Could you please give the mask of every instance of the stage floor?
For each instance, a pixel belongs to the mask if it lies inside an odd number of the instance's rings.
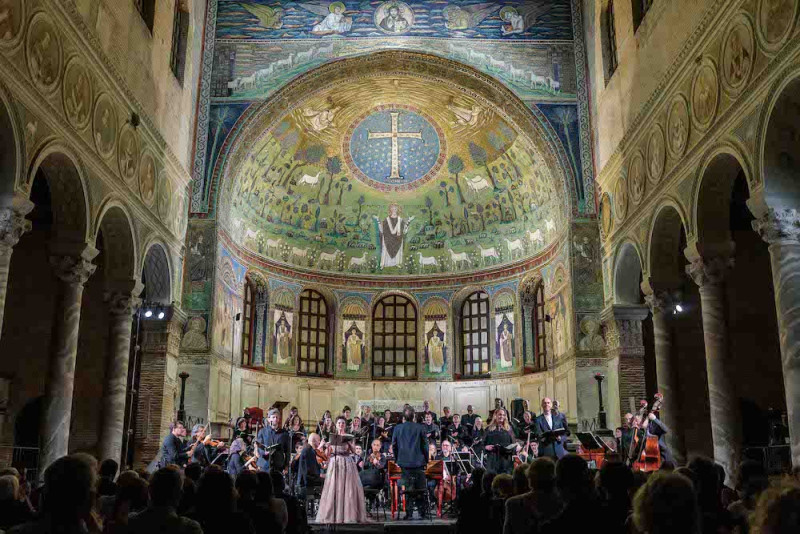
[[[383,533],[406,534],[421,532],[428,534],[451,534],[455,533],[456,518],[435,518],[431,520],[406,520],[398,519],[392,520],[390,515],[384,522],[382,513],[377,520],[370,514],[370,523],[360,524],[343,524],[329,525],[310,522],[311,532],[320,533],[328,532],[362,534]]]

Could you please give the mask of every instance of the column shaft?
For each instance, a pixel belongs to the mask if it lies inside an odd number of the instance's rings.
[[[82,258],[64,257],[54,257],[52,261],[56,274],[61,281],[53,329],[51,358],[48,369],[45,391],[45,404],[41,428],[39,470],[39,477],[42,481],[46,468],[56,460],[68,453],[69,434],[73,396],[74,378],[79,332],[82,294],[87,279],[95,271],[95,266]]]
[[[2,333],[2,329],[10,266],[13,249],[22,235],[31,229],[31,222],[24,218],[34,205],[27,199],[16,199],[12,206],[0,208],[0,337]]]
[[[708,260],[697,260],[687,267],[687,273],[698,283],[701,300],[702,318],[712,434],[715,461],[725,468],[728,484],[736,473],[741,459],[741,436],[738,398],[730,376],[730,366],[726,304],[724,292],[724,274],[731,265],[731,259],[716,258]]]
[[[651,307],[653,316],[654,343],[658,389],[663,396],[663,402],[660,413],[660,418],[669,429],[665,439],[677,462],[681,463],[685,458],[685,446],[682,425],[679,418],[678,407],[676,372],[673,361],[672,332],[665,301],[661,298],[648,296],[647,300]]]
[[[129,362],[130,358],[132,317],[139,304],[139,300],[128,295],[110,294],[108,298],[110,307],[109,343],[107,361],[106,379],[103,398],[103,412],[99,445],[99,460],[114,459],[120,463],[123,439]]]

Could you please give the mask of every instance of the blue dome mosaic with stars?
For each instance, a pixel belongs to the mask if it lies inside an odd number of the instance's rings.
[[[365,177],[378,183],[395,186],[411,184],[426,177],[436,163],[440,153],[441,145],[437,130],[429,120],[414,111],[397,108],[388,108],[374,111],[362,119],[352,130],[349,149],[352,162]]]

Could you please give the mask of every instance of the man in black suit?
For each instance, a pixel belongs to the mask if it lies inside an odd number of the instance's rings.
[[[283,471],[289,460],[291,448],[291,440],[288,432],[284,430],[281,424],[281,412],[276,408],[271,408],[268,413],[268,421],[269,425],[260,430],[257,436],[259,456],[257,464],[261,471]],[[276,445],[278,445],[274,448],[270,448]]]
[[[665,441],[665,437],[669,430],[664,423],[660,421],[656,414],[651,412],[648,416],[645,428],[646,428],[646,435],[656,436],[658,440],[660,457],[662,462],[668,462],[674,464],[674,459]]]
[[[542,414],[536,418],[535,432],[537,436],[542,436],[548,432],[560,429],[564,429],[566,433],[562,435],[546,438],[539,443],[539,457],[545,456],[550,457],[556,460],[566,455],[567,453],[564,446],[570,434],[565,414],[552,412],[553,404],[551,398],[544,398],[541,405],[542,409]]]
[[[461,424],[467,427],[471,433],[475,422],[475,420],[478,416],[473,413],[473,406],[468,404],[467,409],[467,414],[462,415],[461,420]]]
[[[165,438],[162,444],[158,466],[160,468],[173,464],[183,467],[188,460],[188,449],[190,445],[185,445],[181,438],[186,436],[186,430],[184,424],[180,421],[170,424],[170,432]]]
[[[395,427],[392,438],[392,447],[397,464],[402,470],[401,485],[408,489],[421,490],[418,497],[413,504],[407,501],[406,519],[411,519],[415,506],[420,514],[424,514],[423,501],[425,497],[424,492],[426,485],[424,470],[427,464],[427,455],[428,445],[423,425],[414,422],[415,416],[414,408],[407,406],[403,413],[404,422]]]

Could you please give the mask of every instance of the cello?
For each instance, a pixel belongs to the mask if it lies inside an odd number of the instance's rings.
[[[626,453],[626,464],[630,467],[632,467],[637,457],[637,453],[640,449],[641,438],[640,433],[641,427],[645,419],[648,406],[648,402],[643,399],[640,403],[640,408],[634,416],[631,422],[631,429],[633,433],[630,445]]]

